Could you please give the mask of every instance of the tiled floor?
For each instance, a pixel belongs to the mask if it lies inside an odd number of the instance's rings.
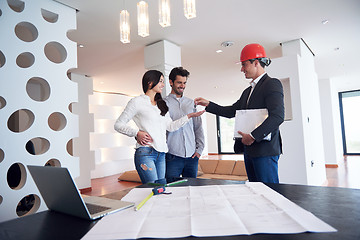
[[[355,188],[360,189],[360,156],[348,156],[344,158],[344,162],[340,163],[338,168],[327,168],[326,171],[327,179],[327,183],[323,186],[334,187],[338,187]],[[110,176],[91,180],[92,187],[92,191],[83,192],[84,194],[89,195],[98,196],[107,194],[134,187],[141,184],[130,182],[118,182],[117,179],[118,175]],[[209,155],[201,158],[208,159],[239,159],[239,156],[233,155]]]

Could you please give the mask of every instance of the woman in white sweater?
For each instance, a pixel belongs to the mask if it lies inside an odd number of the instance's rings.
[[[165,85],[163,74],[156,70],[149,70],[144,75],[142,81],[143,90],[145,94],[134,98],[130,100],[122,113],[117,120],[114,126],[115,130],[130,137],[135,137],[137,140],[136,149],[134,157],[134,161],[136,169],[141,179],[142,183],[154,182],[165,183],[165,154],[168,150],[166,139],[166,131],[175,131],[185,125],[191,117],[195,117],[199,116],[205,112],[205,110],[199,112],[191,113],[175,121],[171,119],[168,112],[168,108],[161,96],[161,92]],[[137,129],[129,126],[128,121],[133,120],[137,126]]]

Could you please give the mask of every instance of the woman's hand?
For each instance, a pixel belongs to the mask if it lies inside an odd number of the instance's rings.
[[[153,139],[152,138],[147,132],[143,131],[140,130],[137,134],[136,139],[139,144],[144,146],[149,145],[150,145],[152,141],[153,143]]]
[[[187,114],[187,115],[189,119],[193,117],[197,117],[202,115],[205,111],[206,110],[201,110],[203,111],[200,111],[192,113]]]

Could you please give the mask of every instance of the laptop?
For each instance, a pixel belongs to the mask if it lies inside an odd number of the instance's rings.
[[[109,214],[134,206],[134,203],[124,201],[92,196],[87,196],[83,198],[80,193],[67,168],[44,166],[35,166],[27,165],[29,170],[39,191],[47,206],[51,210],[71,215],[85,219],[94,220]]]

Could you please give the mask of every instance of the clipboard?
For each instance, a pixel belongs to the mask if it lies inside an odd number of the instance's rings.
[[[243,137],[237,132],[240,131],[249,134],[255,129],[262,124],[264,120],[268,117],[268,110],[264,108],[265,109],[254,109],[238,110],[236,111],[234,129],[234,138],[239,138]]]

